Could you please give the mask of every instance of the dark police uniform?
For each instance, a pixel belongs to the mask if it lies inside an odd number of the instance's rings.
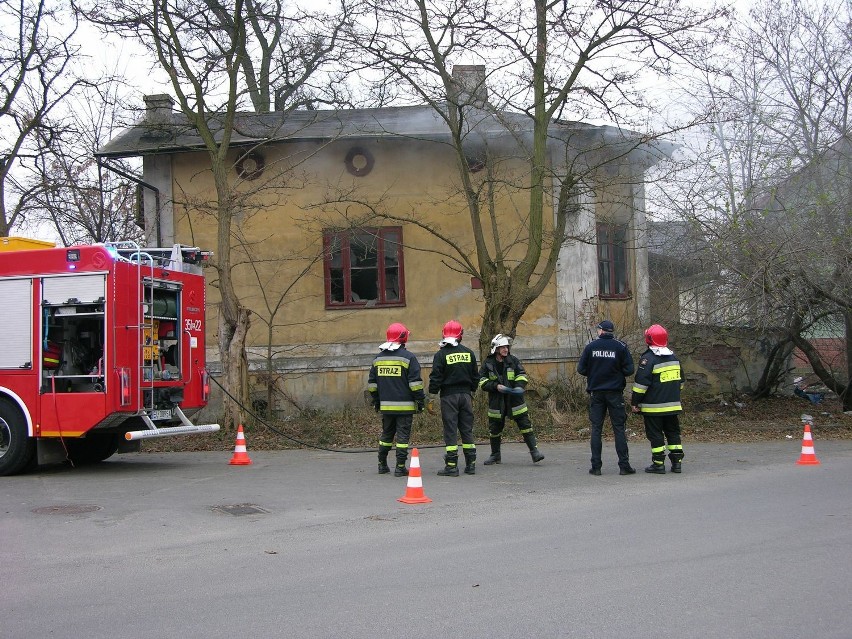
[[[619,467],[623,471],[633,472],[629,462],[629,451],[625,432],[626,414],[623,392],[626,385],[626,377],[634,373],[634,362],[628,347],[608,332],[603,332],[600,336],[585,347],[578,362],[577,369],[579,374],[587,377],[587,391],[589,395],[588,413],[591,426],[591,471],[599,471],[602,465],[602,433],[605,416],[608,412],[613,430]]]

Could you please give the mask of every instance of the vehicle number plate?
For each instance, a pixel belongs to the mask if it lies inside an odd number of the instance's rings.
[[[152,410],[149,417],[153,420],[168,420],[172,418],[172,410]]]

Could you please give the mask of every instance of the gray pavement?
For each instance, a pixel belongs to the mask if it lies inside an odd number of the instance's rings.
[[[584,443],[541,445],[546,461],[534,466],[522,444],[506,445],[501,466],[479,466],[476,476],[439,477],[442,449],[422,449],[423,485],[430,504],[408,505],[396,501],[406,493],[407,479],[375,474],[375,455],[302,450],[256,453],[247,441],[252,466],[229,466],[231,452],[122,455],[88,468],[51,467],[32,474],[0,479],[0,563],[3,569],[1,637],[24,639],[47,637],[407,637],[644,637],[852,637],[848,604],[852,572],[852,441],[821,441],[816,437],[817,466],[797,466],[802,440],[754,444],[689,444],[683,474],[658,476],[641,473],[650,456],[645,442],[630,443],[636,476],[619,477],[611,442],[605,446],[603,476],[588,476],[588,446]]]

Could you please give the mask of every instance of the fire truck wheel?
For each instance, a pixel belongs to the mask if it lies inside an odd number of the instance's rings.
[[[25,419],[19,408],[7,400],[0,400],[0,476],[15,474],[27,469],[35,459],[36,449],[36,443],[34,439],[28,436]]]
[[[79,439],[66,439],[67,453],[68,458],[75,466],[92,464],[100,462],[112,456],[117,450],[119,443],[119,436],[114,434],[106,435],[91,435],[85,438]]]

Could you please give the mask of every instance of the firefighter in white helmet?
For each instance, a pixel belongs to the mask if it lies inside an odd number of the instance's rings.
[[[391,323],[386,332],[387,341],[380,346],[380,354],[373,360],[368,379],[368,387],[375,410],[382,414],[382,431],[379,442],[378,455],[378,474],[385,474],[390,472],[387,462],[388,455],[396,438],[396,463],[394,475],[398,477],[409,475],[406,467],[413,415],[423,410],[425,397],[420,365],[416,357],[404,347],[411,333],[402,323]]]
[[[489,465],[501,463],[501,439],[507,417],[511,417],[516,423],[530,452],[533,462],[541,462],[545,457],[537,448],[535,436],[524,397],[524,393],[528,380],[521,361],[510,353],[512,338],[503,334],[498,334],[491,340],[491,353],[485,359],[480,371],[479,387],[489,393],[488,417],[491,454],[484,464]]]
[[[678,358],[668,346],[668,333],[662,325],[654,324],[645,331],[645,340],[648,348],[641,356],[634,380],[631,402],[633,412],[642,414],[647,438],[651,444],[652,464],[644,469],[646,473],[665,474],[665,460],[667,447],[672,472],[681,473],[684,455],[678,415],[682,412],[681,393],[683,382],[683,373]]]
[[[474,418],[472,396],[478,386],[479,379],[476,355],[472,350],[461,344],[463,333],[463,327],[457,320],[451,320],[444,325],[439,350],[434,354],[428,389],[430,394],[440,394],[440,401],[445,449],[445,468],[436,473],[441,476],[459,476],[458,461],[458,435],[461,434],[463,452],[465,460],[465,474],[475,475],[476,449],[474,435]]]

